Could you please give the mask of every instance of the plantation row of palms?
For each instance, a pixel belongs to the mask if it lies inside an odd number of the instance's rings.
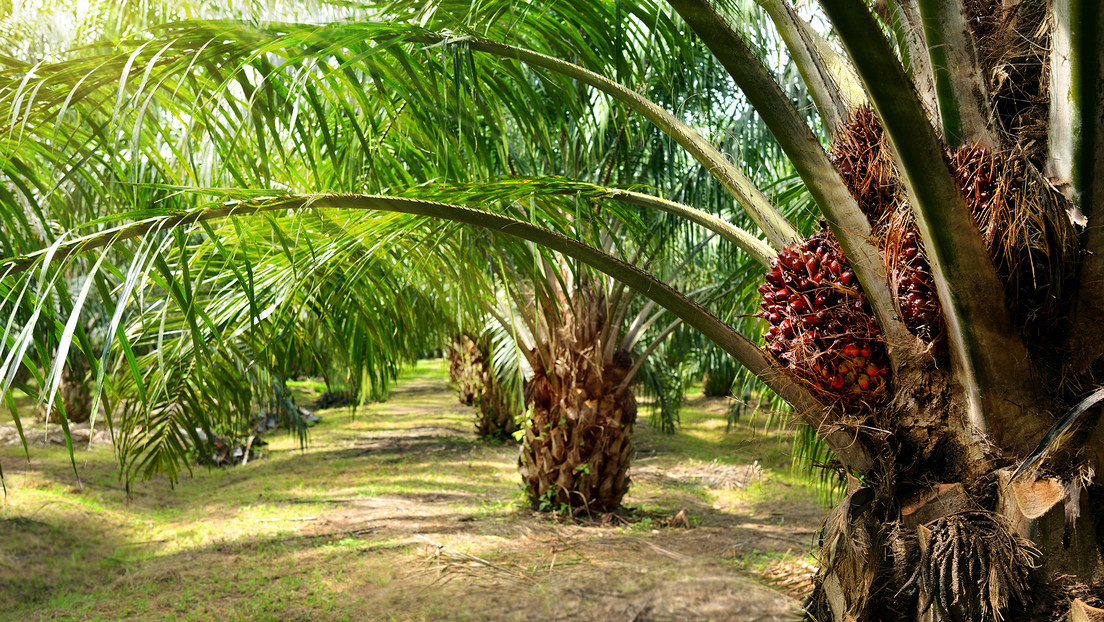
[[[1083,0],[823,0],[819,8],[797,10],[785,0],[740,2],[464,3],[445,1],[275,10],[263,21],[210,19],[210,11],[141,16],[122,38],[65,52],[18,49],[4,58],[2,175],[5,329],[2,389],[42,393],[49,410],[71,359],[87,368],[127,478],[177,472],[207,431],[239,430],[288,374],[319,373],[365,397],[385,391],[399,364],[489,321],[518,346],[532,373],[523,391],[533,414],[523,431],[522,470],[532,503],[608,510],[623,498],[635,411],[631,381],[648,355],[680,360],[673,336],[693,328],[787,403],[835,456],[829,464],[848,485],[821,532],[821,569],[806,612],[809,620],[1091,619],[1104,614],[1096,421],[1101,363],[1102,212],[1104,11]]]

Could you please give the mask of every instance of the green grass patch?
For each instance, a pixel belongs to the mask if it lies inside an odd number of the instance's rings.
[[[487,619],[530,619],[546,615],[601,617],[603,598],[663,598],[671,584],[723,598],[752,598],[760,588],[745,585],[747,576],[766,571],[770,560],[737,562],[729,542],[748,543],[763,555],[806,555],[791,530],[811,531],[820,517],[813,490],[790,472],[786,433],[751,418],[726,432],[723,401],[692,398],[683,412],[679,434],[662,435],[641,422],[635,435],[638,454],[624,517],[576,524],[530,512],[522,501],[516,469],[517,447],[480,441],[472,434],[474,415],[447,387],[443,362],[433,360],[408,369],[385,403],[324,411],[305,451],[288,434],[271,434],[265,456],[242,467],[198,468],[172,489],[163,478],[137,484],[128,498],[110,447],[77,451],[79,485],[64,448],[34,446],[28,464],[20,447],[0,447],[9,492],[0,504],[0,619],[198,620]],[[302,404],[325,388],[312,380],[289,383]],[[796,603],[787,601],[762,610],[795,611]],[[680,509],[692,528],[671,526]],[[666,612],[675,600],[652,603],[655,612]],[[710,617],[672,610],[670,616]]]

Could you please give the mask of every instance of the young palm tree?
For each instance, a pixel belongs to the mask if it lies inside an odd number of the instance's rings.
[[[574,272],[566,264],[558,269],[543,263],[546,275],[531,296],[523,296],[514,312],[521,326],[516,331],[533,374],[525,382],[525,402],[530,414],[525,424],[519,468],[528,500],[535,509],[552,510],[567,509],[575,513],[603,513],[617,510],[629,488],[629,469],[633,455],[632,435],[637,413],[633,384],[649,357],[683,322],[664,318],[668,314],[651,303],[643,304],[620,283],[585,272]]]
[[[1104,570],[1098,538],[1100,430],[1090,416],[1104,392],[1096,389],[1104,348],[1099,303],[1104,271],[1101,98],[1104,13],[1098,3],[1073,0],[1002,2],[890,0],[871,7],[860,0],[823,0],[822,7],[846,55],[783,0],[760,0],[800,70],[828,140],[813,129],[757,53],[752,32],[708,0],[669,0],[670,9],[642,2],[590,9],[535,7],[516,2],[433,5],[422,12],[398,2],[375,14],[423,27],[349,21],[333,26],[274,24],[264,28],[190,23],[167,28],[129,53],[89,63],[14,70],[3,89],[7,144],[4,175],[31,203],[55,200],[41,180],[53,166],[96,180],[127,169],[117,155],[122,126],[132,127],[129,158],[153,162],[170,183],[237,197],[239,202],[155,204],[130,196],[142,210],[123,225],[9,260],[4,285],[12,316],[50,312],[19,293],[49,289],[54,263],[157,231],[253,214],[278,215],[286,229],[298,214],[382,210],[462,222],[541,244],[607,273],[662,305],[712,340],[784,398],[832,449],[849,484],[846,496],[828,515],[822,535],[822,567],[808,611],[813,620],[1091,619],[1104,614],[1098,580]],[[559,235],[598,209],[630,224],[638,217],[624,205],[658,209],[716,232],[767,269],[762,288],[766,335],[742,334],[665,282],[644,273],[597,241]],[[668,165],[688,156],[703,164],[757,228],[703,203],[700,210],[656,195],[556,179],[521,180],[480,190],[484,175],[580,154],[558,148],[593,109],[622,107],[668,134]],[[681,106],[695,80],[671,81],[671,92],[633,90],[654,61],[675,70],[719,62],[764,121],[802,179],[826,228],[802,234],[717,146],[708,117]],[[403,165],[385,184],[371,174],[353,192],[401,191],[402,197],[334,193],[370,159],[372,171]],[[8,379],[31,346],[29,324],[12,321],[6,331]],[[303,158],[338,162],[325,177],[275,175]],[[57,358],[64,359],[77,328],[62,317],[57,323]],[[4,197],[13,238],[29,238],[14,201]],[[580,348],[597,325],[581,314],[571,333]],[[228,188],[282,188],[289,196],[253,198]],[[476,184],[432,189],[411,185],[441,177]],[[41,129],[47,118],[73,140],[57,143]],[[222,185],[190,174],[231,169]],[[451,69],[450,90],[441,91],[440,61]],[[250,109],[252,124],[230,123]],[[237,152],[263,154],[246,165]],[[13,255],[31,245],[6,242]],[[207,226],[210,240],[226,233]],[[714,57],[700,55],[699,39]]]

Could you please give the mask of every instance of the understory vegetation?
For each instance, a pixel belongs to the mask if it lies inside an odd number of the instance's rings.
[[[811,484],[791,472],[791,433],[769,424],[769,415],[750,413],[726,431],[727,401],[694,397],[682,412],[682,433],[672,436],[639,425],[632,485],[621,514],[573,519],[530,511],[518,484],[516,445],[482,441],[472,432],[472,409],[458,404],[445,382],[444,365],[438,359],[406,371],[386,403],[324,410],[305,451],[286,435],[271,435],[263,456],[243,466],[197,469],[171,489],[163,477],[124,492],[109,445],[78,450],[79,485],[62,446],[34,446],[29,464],[17,445],[0,449],[9,489],[0,513],[0,619],[360,620],[530,619],[534,616],[615,616],[634,611],[655,617],[788,620],[797,616],[798,598],[807,594],[814,567],[810,555],[822,507]],[[311,404],[326,390],[320,382],[291,382],[298,403]]]

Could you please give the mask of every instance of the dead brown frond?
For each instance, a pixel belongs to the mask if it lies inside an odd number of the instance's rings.
[[[423,540],[428,544],[425,562],[437,572],[437,578],[434,582],[445,582],[457,575],[467,575],[479,578],[487,574],[494,575],[496,580],[506,579],[522,583],[536,584],[537,582],[530,574],[518,568],[509,568],[451,548],[441,543],[432,540],[420,534],[415,536]]]

